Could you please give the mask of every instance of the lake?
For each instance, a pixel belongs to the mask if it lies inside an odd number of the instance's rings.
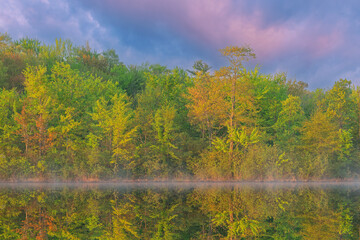
[[[0,239],[198,239],[359,239],[360,211],[360,184],[356,183],[142,183],[124,183],[118,184],[102,183],[86,184],[0,184]]]

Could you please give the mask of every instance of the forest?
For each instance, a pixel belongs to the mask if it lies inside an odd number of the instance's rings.
[[[93,50],[88,44],[76,46],[69,40],[58,39],[52,44],[48,45],[36,39],[24,38],[14,40],[7,34],[0,34],[0,181],[37,179],[44,180],[97,180],[130,179],[245,180],[271,181],[276,180],[286,180],[357,179],[360,166],[359,148],[360,140],[360,88],[353,85],[348,79],[328,79],[335,84],[329,89],[308,90],[308,83],[287,78],[286,73],[262,74],[260,67],[248,68],[246,63],[255,56],[255,51],[247,46],[231,46],[220,50],[221,55],[228,61],[226,65],[216,70],[201,60],[195,62],[192,69],[170,68],[157,64],[125,65],[113,49],[101,52]]]

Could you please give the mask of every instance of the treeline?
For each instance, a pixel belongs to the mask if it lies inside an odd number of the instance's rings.
[[[69,41],[57,40],[53,45],[47,45],[37,40],[27,38],[13,40],[6,34],[0,34],[0,179],[32,178],[53,179],[170,178],[271,180],[276,179],[313,179],[358,177],[359,165],[359,140],[360,90],[345,79],[338,80],[331,89],[308,91],[306,83],[287,79],[285,74],[265,75],[257,69],[245,69],[244,63],[255,56],[249,47],[228,47],[220,51],[228,60],[229,65],[213,71],[207,64],[201,61],[196,62],[191,70],[173,69],[158,65],[125,66],[113,49],[99,53],[86,46],[75,46]]]

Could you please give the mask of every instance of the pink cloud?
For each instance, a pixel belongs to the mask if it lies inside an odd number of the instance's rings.
[[[179,34],[189,40],[198,44],[218,49],[230,45],[235,45],[250,44],[260,58],[267,59],[282,52],[294,51],[296,49],[308,53],[307,57],[314,58],[323,56],[337,49],[343,42],[343,33],[340,25],[325,30],[323,24],[314,18],[308,18],[298,22],[291,21],[268,25],[264,24],[263,12],[260,8],[250,13],[242,10],[242,5],[235,7],[233,1],[229,0],[184,0],[180,1],[168,0],[149,1],[137,0],[125,0],[121,1],[107,0],[104,4],[108,9],[148,22],[160,22],[168,27],[167,28]]]
[[[2,6],[0,9],[0,28],[6,29],[8,27],[6,26],[16,25],[20,26],[25,27],[29,26],[28,22],[24,15],[22,11],[22,5],[15,1],[9,1],[7,2],[2,2]]]

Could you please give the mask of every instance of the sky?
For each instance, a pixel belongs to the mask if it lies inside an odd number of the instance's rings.
[[[25,37],[35,38],[48,44],[54,42],[56,38],[69,39],[76,45],[83,45],[88,41],[91,47],[99,52],[114,48],[124,64],[140,64],[145,63],[166,65],[171,68],[177,66],[189,70],[196,60],[203,60],[215,69],[227,64],[225,59],[218,50],[227,46],[240,46],[247,45],[253,48],[257,58],[250,63],[249,67],[258,65],[263,73],[270,74],[285,72],[289,79],[307,82],[310,89],[331,87],[333,83],[341,78],[351,80],[355,85],[360,85],[360,1],[354,0],[341,1],[332,0],[180,0],[0,0],[0,33],[7,33],[14,39]]]

